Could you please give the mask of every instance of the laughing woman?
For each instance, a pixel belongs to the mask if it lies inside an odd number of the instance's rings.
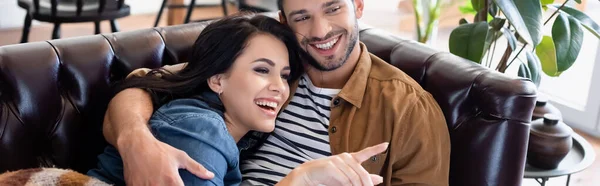
[[[263,16],[255,16],[251,18],[239,16],[225,18],[212,23],[203,30],[194,45],[190,61],[181,71],[173,73],[163,69],[152,70],[147,76],[127,78],[117,89],[122,90],[128,88],[142,88],[151,93],[156,110],[149,121],[149,127],[157,139],[185,152],[196,161],[215,174],[212,180],[203,180],[181,168],[180,175],[186,185],[238,185],[242,178],[239,168],[239,153],[237,144],[248,131],[270,132],[274,130],[275,119],[280,109],[289,96],[289,82],[294,81],[301,73],[300,48],[288,27],[271,18]],[[99,157],[99,167],[88,172],[89,175],[111,184],[124,185],[123,164],[115,147],[109,147]]]

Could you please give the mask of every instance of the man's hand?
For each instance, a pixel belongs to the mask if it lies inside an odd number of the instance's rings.
[[[356,153],[344,153],[337,155],[310,161],[301,165],[295,169],[278,184],[279,185],[345,185],[364,186],[377,185],[383,182],[383,178],[378,175],[369,174],[361,165],[361,163],[369,159],[370,157],[383,152],[387,149],[389,143],[383,143],[378,145],[366,148]]]
[[[208,171],[201,165],[188,156],[186,153],[157,140],[148,130],[141,130],[137,131],[133,130],[128,132],[135,135],[124,134],[117,140],[120,155],[122,156],[124,165],[124,174],[126,185],[184,185],[182,180],[177,169],[185,169],[197,176],[203,179],[212,179],[214,174]]]

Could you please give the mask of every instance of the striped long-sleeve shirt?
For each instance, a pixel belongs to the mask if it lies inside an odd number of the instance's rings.
[[[299,81],[298,87],[296,91],[288,105],[277,118],[275,131],[270,135],[258,151],[241,164],[242,173],[245,181],[242,185],[273,185],[283,178],[295,167],[307,161],[324,157],[331,156],[328,131],[331,100],[339,93],[341,89],[328,89],[315,87],[307,76],[303,75]]]

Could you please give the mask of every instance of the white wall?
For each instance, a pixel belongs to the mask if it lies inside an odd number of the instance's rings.
[[[134,14],[139,14],[158,13],[158,11],[162,2],[162,0],[126,0],[125,2],[129,5],[131,6],[131,13]],[[218,4],[222,1],[220,0],[196,0],[196,4]],[[190,0],[184,0],[185,4],[188,4]]]
[[[21,27],[23,24],[24,19],[25,15],[25,11],[17,5],[17,0],[0,0],[0,29],[7,28]]]
[[[13,28],[22,27],[24,20],[25,15],[25,11],[17,5],[17,0],[0,0],[0,29]],[[157,13],[163,0],[127,0],[124,2],[131,7],[131,14],[146,14]],[[197,4],[201,3],[210,4],[216,4],[220,3],[220,0],[197,0]],[[185,0],[186,5],[190,0]]]

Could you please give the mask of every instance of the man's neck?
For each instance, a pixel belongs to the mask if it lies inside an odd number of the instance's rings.
[[[356,45],[350,55],[346,60],[346,62],[339,68],[332,71],[321,71],[310,66],[307,66],[306,72],[309,77],[311,81],[316,87],[323,88],[342,89],[351,76],[355,68],[358,63],[362,50],[361,50],[359,42],[357,42]]]

